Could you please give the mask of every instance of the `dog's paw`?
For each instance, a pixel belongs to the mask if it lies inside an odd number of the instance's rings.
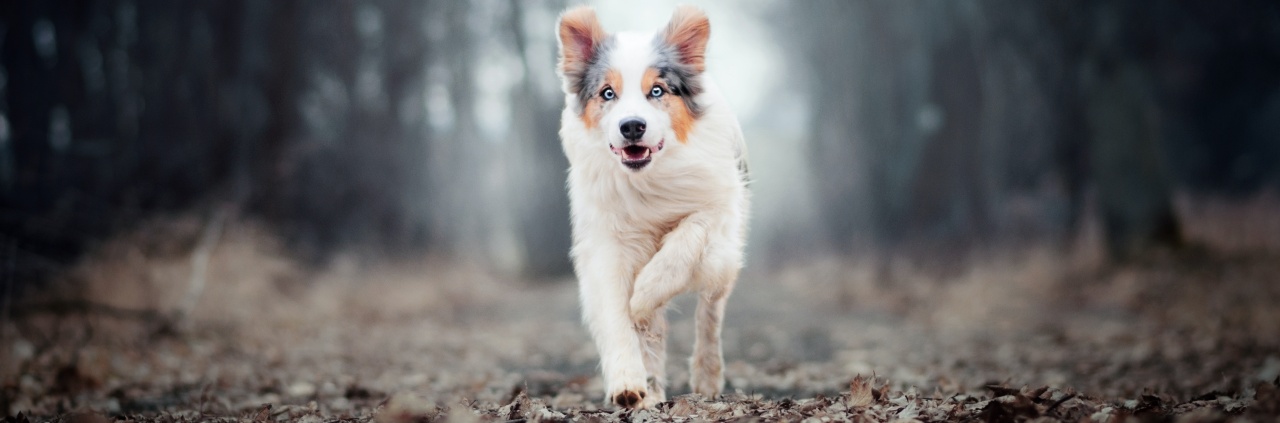
[[[667,400],[653,395],[649,395],[643,400],[641,402],[637,409],[653,409]]]
[[[723,384],[723,379],[718,380],[699,378],[696,377],[691,380],[691,392],[704,396],[705,398],[712,399],[716,398],[721,392]]]
[[[608,390],[607,401],[624,408],[640,408],[646,398],[651,396],[647,390],[646,378],[642,367],[626,369],[612,377]]]
[[[724,379],[718,363],[701,363],[695,362],[690,376],[690,388],[693,393],[699,394],[709,399],[714,398],[721,393],[724,385]]]
[[[645,409],[652,408],[667,400],[665,390],[659,382],[651,376],[648,380],[647,396],[641,401],[640,406],[636,408]]]
[[[625,389],[610,395],[611,401],[616,405],[620,407],[633,409],[638,408],[644,408],[646,403],[647,392],[643,389]]]

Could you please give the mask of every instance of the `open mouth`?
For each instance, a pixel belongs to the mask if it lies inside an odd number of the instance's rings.
[[[664,142],[660,141],[656,147],[652,148],[645,146],[636,144],[630,145],[620,148],[613,148],[614,153],[620,156],[622,164],[633,170],[638,170],[649,164],[652,160],[653,153],[662,149]]]
[[[638,169],[648,164],[651,160],[651,148],[636,145],[632,145],[622,148],[622,163],[627,166],[634,169]]]

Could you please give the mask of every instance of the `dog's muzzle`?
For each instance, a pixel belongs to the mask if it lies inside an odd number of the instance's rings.
[[[619,130],[624,139],[624,144],[621,148],[611,145],[611,150],[620,157],[623,165],[633,170],[638,170],[649,164],[652,160],[652,154],[662,149],[665,141],[660,141],[657,145],[652,147],[644,144],[643,137],[646,131],[646,123],[643,119],[631,118],[623,121],[619,126]]]

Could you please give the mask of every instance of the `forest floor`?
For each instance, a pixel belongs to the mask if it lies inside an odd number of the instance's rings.
[[[942,270],[895,260],[880,262],[826,258],[745,276],[730,301],[724,332],[726,394],[716,399],[688,395],[686,360],[692,344],[691,304],[684,298],[673,306],[669,367],[673,396],[655,410],[623,411],[605,405],[593,346],[579,322],[573,281],[515,282],[475,267],[427,259],[415,264],[376,264],[340,256],[318,270],[304,270],[251,225],[231,225],[209,257],[208,284],[193,312],[181,319],[170,313],[186,294],[192,242],[168,242],[145,230],[112,242],[59,280],[76,296],[34,295],[6,310],[0,347],[0,406],[8,421],[531,421],[540,420],[657,421],[800,420],[813,417],[825,421],[1008,421],[1032,419],[1118,421],[1131,416],[1143,421],[1276,421],[1280,408],[1280,252],[1274,247],[1280,228],[1277,216],[1197,209],[1203,213],[1251,223],[1235,231],[1210,224],[1188,225],[1188,235],[1213,246],[1151,256],[1125,266],[1101,265],[1087,255],[1032,248],[1019,253],[967,260]],[[176,219],[153,231],[199,233],[199,221]]]

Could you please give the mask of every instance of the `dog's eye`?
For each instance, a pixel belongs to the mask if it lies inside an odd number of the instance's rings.
[[[650,96],[655,98],[660,97],[665,93],[662,87],[658,86],[655,86],[651,89]]]
[[[601,96],[606,100],[612,100],[616,97],[616,93],[610,88],[606,88],[601,92]]]

